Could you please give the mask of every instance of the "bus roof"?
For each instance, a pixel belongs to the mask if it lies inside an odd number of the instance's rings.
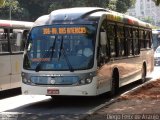
[[[100,16],[105,15],[107,20],[116,21],[122,23],[128,24],[131,25],[140,26],[148,28],[149,28],[153,27],[148,23],[143,22],[136,18],[123,14],[113,11],[102,8],[96,7],[78,7],[74,8],[61,9],[53,11],[48,15],[45,15],[38,18],[35,22],[34,26],[46,25],[50,25],[54,23],[60,22],[63,23],[68,23],[66,22],[73,23],[75,21],[80,21],[82,24],[84,19],[87,21],[87,19],[92,20],[92,21],[99,20]]]
[[[33,22],[21,21],[5,20],[0,20],[0,27],[7,28],[11,28],[22,29],[26,28],[29,29],[33,26]]]

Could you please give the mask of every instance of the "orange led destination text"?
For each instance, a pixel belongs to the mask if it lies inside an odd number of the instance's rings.
[[[85,27],[71,27],[69,28],[43,28],[43,34],[47,35],[50,34],[83,34],[87,33],[87,31]]]
[[[43,61],[43,62],[51,60],[48,58],[34,58],[33,57],[32,62],[38,62]]]

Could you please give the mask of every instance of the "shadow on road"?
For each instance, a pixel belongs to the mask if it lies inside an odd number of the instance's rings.
[[[16,96],[21,94],[21,88],[17,88],[8,90],[2,91],[0,91],[0,100],[3,99],[11,97]]]
[[[87,114],[87,112],[102,104],[103,104],[112,99],[111,97],[107,97],[110,95],[107,93],[97,97],[64,97],[66,96],[51,98],[46,97],[46,99],[39,101],[27,104],[8,110],[4,111],[4,113],[10,114],[15,113],[17,114],[13,114],[13,117],[17,117],[17,119],[22,120],[36,120],[36,119],[40,120],[44,120],[48,119],[53,120],[75,120],[79,119],[85,115]],[[139,81],[132,83],[119,89],[119,95],[136,87],[141,84],[139,82]],[[14,96],[21,94],[20,90],[19,89],[17,90],[12,90],[12,92],[6,91],[4,91],[2,97],[1,95],[1,99]],[[147,81],[151,80],[151,78],[147,78]]]
[[[78,113],[83,113],[88,112],[88,110],[92,109],[112,99],[112,98],[108,96],[110,95],[107,93],[100,96],[94,97],[72,97],[67,97],[63,96],[59,97],[48,98],[44,100],[27,104],[20,106],[16,108],[5,111],[6,112],[15,112],[29,114],[27,113],[38,114],[40,113],[47,114],[51,113],[56,114],[71,114],[75,113],[76,114],[78,110]],[[119,89],[119,95],[136,87],[141,84],[138,81],[123,87]],[[147,81],[151,80],[151,78],[148,78]],[[14,95],[18,94],[17,93],[16,91]],[[13,97],[13,92],[12,95]]]

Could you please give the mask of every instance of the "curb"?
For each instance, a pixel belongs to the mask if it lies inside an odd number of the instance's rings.
[[[138,90],[144,86],[148,85],[148,84],[153,82],[154,81],[158,80],[158,78],[154,78],[156,79],[152,79],[148,81],[147,81],[144,83],[136,87],[135,87],[129,91],[127,91],[120,95],[119,97],[129,93],[132,93],[136,91],[137,90]]]
[[[79,119],[80,120],[85,120],[85,118],[93,114],[97,111],[104,107],[109,105],[117,101],[119,97],[120,96],[116,97],[106,102],[105,103],[98,106],[88,112]]]
[[[121,95],[114,98],[109,101],[105,102],[105,103],[100,105],[86,113],[86,115],[85,115],[78,120],[85,120],[85,118],[90,116],[96,112],[97,111],[103,108],[104,107],[109,105],[115,102],[117,102],[120,97],[126,94],[132,93],[136,91],[137,90],[138,90],[144,86],[145,86],[154,81],[158,80],[158,78],[153,78],[155,79],[152,78],[151,80],[147,81],[144,83],[136,87],[135,87],[132,89],[128,91],[121,94]]]

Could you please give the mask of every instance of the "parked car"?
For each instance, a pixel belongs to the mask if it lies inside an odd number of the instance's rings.
[[[154,57],[154,65],[157,66],[155,65],[160,65],[160,46],[155,50]]]

